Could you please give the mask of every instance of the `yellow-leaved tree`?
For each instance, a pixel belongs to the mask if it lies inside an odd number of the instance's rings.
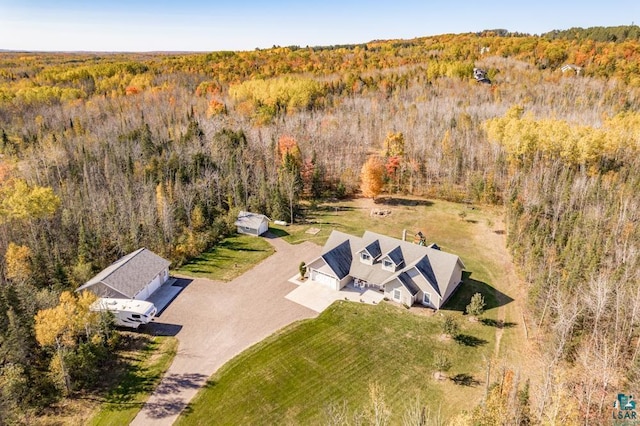
[[[40,219],[51,217],[59,207],[61,203],[59,197],[54,194],[52,188],[34,185],[30,185],[25,181],[21,179],[14,179],[5,183],[0,190],[0,221],[15,220]]]
[[[99,313],[90,310],[90,305],[96,300],[96,296],[88,292],[84,292],[77,296],[68,291],[61,293],[58,305],[52,308],[40,310],[36,315],[34,329],[37,342],[41,347],[53,347],[56,351],[49,368],[51,376],[64,393],[69,393],[72,388],[71,373],[66,361],[67,355],[77,347],[81,340],[97,345],[105,343],[107,335],[103,329],[105,325]]]
[[[10,242],[5,255],[6,277],[14,281],[24,283],[30,278],[32,273],[31,260],[32,252],[28,246],[20,245]]]
[[[363,166],[361,172],[361,189],[363,196],[375,199],[375,197],[381,193],[384,182],[384,167],[378,156],[370,156]]]

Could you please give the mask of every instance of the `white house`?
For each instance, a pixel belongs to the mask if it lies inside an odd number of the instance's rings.
[[[238,233],[258,236],[267,232],[269,225],[269,218],[264,215],[243,211],[239,211],[238,218],[235,223]]]
[[[88,290],[100,297],[126,299],[146,300],[164,283],[168,280],[169,276],[168,270],[170,262],[145,248],[141,248],[121,258],[103,270],[86,283],[78,288],[76,292]]]
[[[465,267],[461,259],[456,255],[441,251],[434,245],[427,247],[367,231],[360,238],[334,230],[327,241],[320,257],[310,262],[307,266],[310,276],[310,280],[338,290],[351,283],[361,287],[371,287],[379,289],[391,300],[411,306],[416,302],[439,310],[452,295],[462,281],[462,272]]]

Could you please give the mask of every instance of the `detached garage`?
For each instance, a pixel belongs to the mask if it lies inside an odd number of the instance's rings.
[[[170,262],[145,248],[141,248],[119,259],[76,290],[76,293],[87,289],[100,297],[146,300],[163,284],[168,280],[169,276],[168,270]]]
[[[267,232],[270,219],[265,215],[242,211],[241,210],[235,223],[238,233],[259,236]]]

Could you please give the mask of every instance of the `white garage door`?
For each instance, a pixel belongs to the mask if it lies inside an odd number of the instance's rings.
[[[335,278],[317,271],[312,271],[312,274],[311,279],[316,282],[320,283],[329,287],[333,289],[337,289],[336,281],[337,281]]]

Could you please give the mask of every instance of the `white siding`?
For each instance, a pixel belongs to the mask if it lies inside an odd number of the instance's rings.
[[[258,235],[261,235],[268,231],[268,222],[267,220],[263,220],[260,225],[258,232]]]
[[[397,280],[393,280],[385,285],[385,297],[392,301],[410,306],[415,302],[415,297],[411,295],[407,289]],[[398,300],[394,297],[395,295],[395,290],[399,290],[401,295],[400,300]]]
[[[462,272],[463,268],[459,261],[457,262],[448,284],[442,298],[441,306],[435,306],[439,309],[445,301],[446,302],[455,290],[462,279]],[[434,300],[432,298],[432,303]]]

